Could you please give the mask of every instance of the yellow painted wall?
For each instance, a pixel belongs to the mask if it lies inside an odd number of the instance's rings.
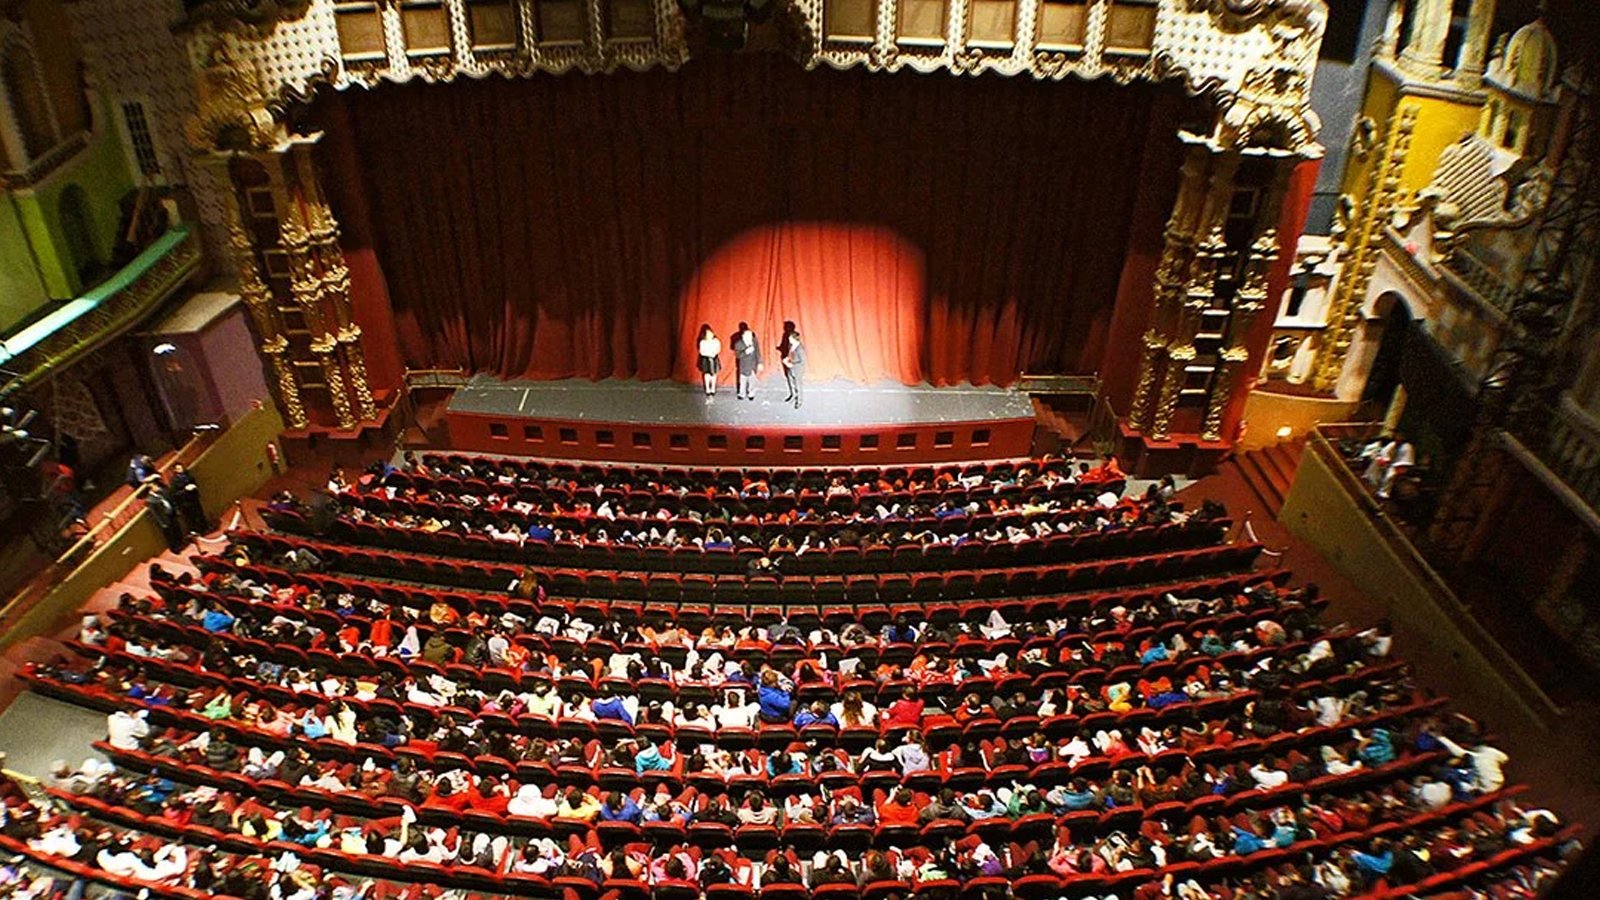
[[[1466,134],[1477,130],[1483,103],[1476,100],[1444,98],[1419,94],[1402,81],[1394,70],[1375,65],[1370,72],[1361,114],[1378,122],[1379,139],[1386,133],[1391,120],[1402,105],[1415,105],[1419,111],[1416,125],[1401,173],[1401,190],[1406,198],[1430,183],[1442,151]],[[1343,191],[1358,202],[1365,196],[1371,166],[1381,158],[1381,145],[1363,161],[1351,158],[1345,177]]]
[[[1239,444],[1241,450],[1253,450],[1304,437],[1315,425],[1348,422],[1358,403],[1323,397],[1281,393],[1258,389],[1249,393],[1243,415],[1249,426]],[[1282,426],[1290,428],[1291,433],[1286,437],[1280,438],[1277,433]]]
[[[13,205],[9,198],[0,198],[0,334],[42,306],[50,299],[28,244],[29,237],[18,207]]]
[[[1428,185],[1432,178],[1442,152],[1464,136],[1477,130],[1483,103],[1457,101],[1440,98],[1410,95],[1402,98],[1401,103],[1417,105],[1420,109],[1409,153],[1402,171],[1401,187],[1408,196]]]

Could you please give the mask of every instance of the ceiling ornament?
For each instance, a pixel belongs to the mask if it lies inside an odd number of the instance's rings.
[[[1309,27],[1313,22],[1325,19],[1328,10],[1324,0],[1189,0],[1189,8],[1210,13],[1218,18],[1227,26],[1236,28],[1251,27],[1260,19],[1274,15],[1281,15],[1284,20],[1301,23],[1303,27]]]
[[[280,22],[298,20],[305,16],[312,4],[312,0],[190,0],[184,4],[184,11],[175,25],[175,30],[186,31],[208,26],[224,31],[236,31],[259,38],[269,36]]]
[[[186,136],[192,147],[203,152],[259,151],[275,146],[286,136],[283,128],[267,109],[267,97],[253,66],[247,61],[239,59],[226,35],[215,38],[205,58],[207,63],[196,73],[198,109],[186,125]]]

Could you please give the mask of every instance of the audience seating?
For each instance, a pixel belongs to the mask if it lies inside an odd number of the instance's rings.
[[[1094,529],[1101,507],[1075,506],[1123,483],[1071,484],[1068,460],[915,467],[767,470],[658,469],[425,454],[422,467],[371,475],[340,498],[358,513],[317,534],[303,512],[279,507],[267,519],[274,530],[230,532],[227,551],[193,557],[194,572],[153,571],[150,595],[127,597],[58,659],[22,671],[31,690],[113,715],[141,711],[155,731],[137,744],[96,742],[126,785],[157,774],[187,796],[202,786],[277,823],[298,816],[375,839],[430,830],[422,846],[459,846],[450,860],[372,855],[208,825],[137,809],[131,799],[51,787],[39,818],[53,828],[86,821],[138,847],[175,846],[226,871],[296,872],[331,891],[364,883],[369,900],[417,900],[447,888],[470,900],[507,896],[600,900],[875,900],[909,897],[1158,899],[1180,883],[1199,891],[1267,890],[1298,874],[1359,870],[1356,852],[1375,853],[1398,837],[1446,841],[1465,822],[1509,835],[1521,826],[1520,786],[1456,792],[1443,806],[1421,806],[1415,786],[1450,775],[1449,754],[1423,742],[1449,701],[1416,691],[1403,663],[1384,658],[1361,629],[1317,625],[1318,597],[1285,598],[1289,571],[1254,571],[1261,545],[1226,542],[1226,518]],[[793,675],[808,663],[836,667],[787,687],[794,710],[858,697],[881,710],[875,724],[708,723],[675,715],[718,699],[727,684],[689,678],[684,667],[706,635],[738,635],[716,649],[730,666]],[[1094,804],[979,817],[902,821],[716,818],[759,795],[781,809],[832,809],[846,797],[881,811],[901,787],[920,810],[947,791],[962,798],[1076,791],[1092,786]],[[718,527],[743,549],[640,546],[598,541],[516,541],[382,524],[371,517],[428,516],[483,526],[507,514],[482,508],[494,496],[533,504],[556,530],[671,528],[700,539]],[[1367,876],[1342,896],[1426,896],[1556,867],[1576,828],[1541,832],[1404,884]],[[522,814],[445,803],[452,782],[546,802],[663,804],[691,816],[630,821]],[[148,882],[54,854],[2,833],[0,850],[113,889],[181,900],[227,895],[199,888],[194,874]],[[271,731],[242,716],[262,705],[317,720],[347,707],[357,723],[402,723],[410,739],[390,743]],[[1044,498],[1068,504],[1031,518],[1065,533],[950,546],[948,536],[1023,521],[1009,508],[946,520],[923,511],[999,499],[1007,507]],[[918,509],[891,525],[940,537],[941,542],[859,547],[838,541],[878,506]],[[460,651],[491,628],[529,659],[525,668],[467,664]],[[451,650],[439,662],[364,640],[384,623]],[[1120,853],[1161,841],[1168,860],[1082,872],[1080,853]],[[1308,805],[1367,804],[1374,814],[1360,827],[1311,829]],[[1274,839],[1258,848],[1184,858],[1177,848],[1199,833],[1235,847],[1230,828]],[[252,760],[304,751],[308,775],[298,783],[245,773]],[[870,768],[856,759],[897,741],[929,754],[926,767]],[[834,545],[797,554],[767,545],[789,527],[772,517],[808,511],[797,532]],[[696,870],[718,860],[731,875],[712,884],[657,869],[678,855]],[[592,713],[604,699],[625,696],[654,711],[628,721]],[[560,695],[556,715],[500,707],[549,687]],[[1144,790],[1201,775],[1215,788],[1183,799]],[[1328,758],[1353,759],[1380,734],[1392,753],[1329,771]],[[594,868],[613,854],[649,863],[640,877]],[[883,711],[902,698],[926,703],[913,722],[889,721]],[[420,804],[389,790],[404,773],[432,791]],[[849,883],[821,877],[830,852],[848,853]],[[606,661],[621,657],[666,665],[634,679]],[[689,760],[713,752],[741,761],[742,769],[691,768]],[[619,747],[653,747],[664,767],[633,766]],[[448,749],[452,729],[469,730],[479,750]],[[491,864],[461,856],[480,839],[495,848]],[[609,502],[618,515],[597,522],[576,507]],[[1245,771],[1289,772],[1293,779],[1251,784]],[[880,853],[893,874],[868,878],[869,855]],[[762,557],[778,560],[778,574],[751,574]],[[377,697],[374,684],[412,693]],[[1280,728],[1263,708],[1287,709]]]

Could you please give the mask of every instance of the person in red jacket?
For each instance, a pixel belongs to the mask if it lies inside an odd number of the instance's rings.
[[[509,793],[506,787],[488,776],[481,779],[466,792],[466,808],[505,816],[510,798]]]
[[[899,825],[918,826],[921,807],[917,805],[911,791],[904,787],[899,787],[890,798],[882,803],[877,811],[880,825]]]
[[[885,710],[884,721],[889,728],[902,727],[919,727],[926,703],[918,697],[914,688],[908,687],[903,690],[901,698],[896,700]]]

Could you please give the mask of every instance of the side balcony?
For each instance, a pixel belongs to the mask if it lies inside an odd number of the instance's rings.
[[[7,389],[21,391],[37,384],[54,372],[62,371],[136,326],[201,270],[202,255],[201,244],[191,225],[179,224],[172,227],[110,278],[0,341],[0,368],[8,375]]]

